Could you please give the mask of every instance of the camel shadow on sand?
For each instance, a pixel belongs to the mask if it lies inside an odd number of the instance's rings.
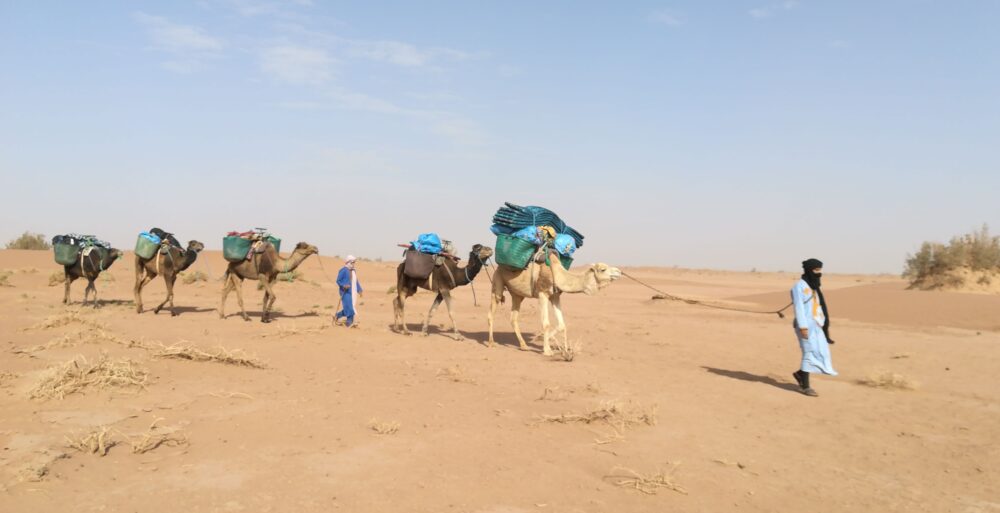
[[[768,376],[757,375],[742,371],[738,371],[715,368],[706,366],[701,367],[711,373],[722,376],[743,381],[763,383],[781,389],[794,392],[799,392],[798,386],[792,383],[782,382]]]

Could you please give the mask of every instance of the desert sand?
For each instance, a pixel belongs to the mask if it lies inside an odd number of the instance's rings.
[[[617,511],[1000,512],[1000,416],[1000,295],[908,291],[897,276],[825,275],[838,377],[813,377],[818,399],[798,394],[791,375],[800,359],[789,318],[726,311],[649,298],[654,293],[625,278],[595,296],[564,296],[570,339],[579,349],[572,361],[542,356],[540,339],[519,351],[503,306],[495,347],[485,348],[489,285],[485,272],[476,279],[477,307],[470,287],[455,290],[457,322],[465,340],[447,338],[447,313],[439,309],[428,337],[407,337],[391,332],[395,262],[359,262],[359,275],[366,290],[356,330],[330,326],[336,288],[329,281],[343,262],[313,256],[301,266],[302,280],[277,285],[276,321],[259,323],[261,292],[249,281],[244,288],[252,322],[243,322],[232,294],[224,321],[216,315],[224,263],[219,252],[204,252],[192,269],[206,273],[210,280],[175,286],[179,316],[135,312],[132,302],[133,264],[131,252],[98,281],[100,308],[81,307],[84,281],[74,283],[71,306],[61,305],[63,285],[49,286],[49,276],[60,269],[48,251],[0,251],[0,269],[11,272],[0,294],[0,506],[3,512],[233,512],[600,512]],[[749,309],[775,309],[785,304],[796,274],[625,267],[626,272],[673,294]],[[50,370],[74,359],[83,367],[103,358],[127,359],[144,386],[84,388],[59,398],[31,398]],[[262,367],[161,357],[164,348],[181,344],[216,355],[221,347]],[[424,291],[407,302],[409,327],[416,330],[433,297]],[[528,300],[521,321],[527,336],[540,328],[536,301]],[[106,443],[95,453],[70,446],[101,429]],[[147,310],[164,298],[160,278],[144,290]]]

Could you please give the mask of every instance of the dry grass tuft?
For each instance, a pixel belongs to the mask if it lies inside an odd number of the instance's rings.
[[[8,371],[0,372],[0,388],[8,386],[12,381],[16,380],[19,376],[18,374],[13,372]]]
[[[557,339],[555,346],[556,351],[552,358],[555,360],[561,360],[567,362],[572,362],[581,351],[582,347],[582,343],[578,341],[574,343]]]
[[[13,274],[11,271],[3,270],[5,271],[0,271],[0,287],[14,287],[9,281],[10,276]]]
[[[391,295],[396,294],[398,289],[397,288],[395,285],[388,287],[386,294],[389,295]]]
[[[70,436],[66,436],[66,442],[68,447],[75,449],[81,452],[95,454],[103,457],[107,454],[108,450],[119,443],[111,438],[111,429],[107,426],[102,426],[85,435],[74,434]]]
[[[81,357],[51,368],[46,372],[30,393],[30,398],[46,400],[56,398],[61,399],[70,394],[77,393],[89,388],[145,388],[148,381],[148,372],[127,359],[113,360],[103,353],[98,360],[92,363]]]
[[[634,489],[649,495],[654,495],[661,489],[668,489],[686,495],[687,491],[672,480],[673,474],[678,465],[673,465],[669,472],[665,471],[659,471],[647,476],[625,467],[617,466],[612,469],[610,474],[603,478],[616,486]]]
[[[588,424],[603,422],[609,425],[619,432],[623,432],[629,428],[645,424],[651,426],[656,424],[656,407],[646,408],[636,403],[628,402],[624,403],[611,401],[602,403],[600,407],[583,414],[565,413],[557,416],[545,415],[541,417],[541,422],[564,423],[578,422]]]
[[[48,286],[55,286],[64,283],[65,279],[65,271],[54,271],[49,277]]]
[[[874,373],[865,378],[855,381],[861,385],[876,388],[904,390],[916,390],[917,384],[904,376],[899,374],[887,371]]]
[[[187,284],[192,284],[196,282],[207,282],[208,278],[207,274],[199,270],[196,270],[192,272],[187,272],[181,273],[181,279],[182,283]]]
[[[80,344],[95,344],[107,341],[128,347],[132,347],[133,343],[120,338],[106,330],[90,328],[92,329],[65,334],[60,337],[55,338],[46,343],[23,349],[19,348],[12,349],[12,352],[16,354],[30,354],[55,348],[59,348],[74,347]]]
[[[460,383],[467,383],[472,384],[476,383],[476,379],[466,376],[460,366],[456,364],[455,366],[439,369],[436,375],[438,378],[447,379],[453,382]]]
[[[91,319],[86,318],[81,315],[81,311],[77,310],[72,310],[64,313],[48,317],[42,322],[20,331],[25,331],[35,329],[39,330],[44,329],[49,329],[68,325],[73,323],[77,323],[97,329],[106,329],[103,324]]]
[[[397,422],[381,422],[374,418],[369,421],[368,426],[371,429],[376,433],[380,435],[387,435],[396,434],[399,430],[400,424]]]
[[[255,368],[265,368],[265,364],[255,357],[245,355],[242,349],[230,350],[220,346],[213,352],[207,352],[195,347],[184,341],[178,344],[166,346],[158,342],[151,345],[145,345],[146,349],[151,350],[154,358],[179,359],[200,362],[211,362]]]
[[[153,421],[145,433],[135,439],[130,438],[129,441],[133,454],[143,454],[162,446],[179,446],[189,444],[188,440],[185,436],[176,434],[174,430],[168,431],[157,431],[157,423],[163,418],[159,418]]]
[[[567,393],[563,391],[558,387],[546,387],[544,390],[542,395],[535,400],[542,401],[565,401],[567,398]]]

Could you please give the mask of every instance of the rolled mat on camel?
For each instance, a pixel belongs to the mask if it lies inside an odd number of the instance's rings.
[[[553,211],[537,206],[522,207],[508,202],[494,214],[491,230],[497,237],[495,258],[498,264],[518,269],[524,269],[532,260],[548,262],[547,249],[555,250],[563,267],[569,269],[576,250],[583,245],[584,236],[565,223]]]
[[[88,248],[92,248],[98,251],[102,260],[105,256],[112,246],[107,242],[99,239],[92,235],[81,235],[73,233],[64,235],[56,235],[52,240],[55,262],[61,265],[74,265],[84,250]]]
[[[280,252],[281,239],[274,236],[262,229],[258,229],[253,231],[244,232],[230,231],[223,239],[223,255],[226,260],[230,262],[239,262],[250,258],[252,249],[257,253],[263,252],[267,244],[273,246],[276,252]]]

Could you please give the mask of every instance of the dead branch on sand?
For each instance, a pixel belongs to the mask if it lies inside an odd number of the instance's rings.
[[[856,383],[865,386],[876,388],[904,390],[915,390],[918,384],[902,375],[895,373],[886,371],[873,373],[867,377],[856,381]]]
[[[678,465],[674,464],[668,473],[662,470],[647,476],[645,476],[629,468],[618,466],[612,469],[610,474],[603,478],[617,486],[635,489],[645,494],[652,495],[656,494],[659,489],[664,488],[686,495],[688,491],[672,481],[672,476]]]
[[[153,450],[161,446],[177,446],[186,445],[189,443],[186,437],[182,435],[177,435],[173,430],[166,432],[156,432],[157,428],[156,424],[163,418],[156,418],[143,434],[135,439],[128,437],[133,454],[143,454]]]
[[[377,434],[382,435],[394,434],[398,432],[400,425],[398,422],[381,422],[374,418],[369,421],[368,426],[371,429]]]
[[[151,351],[154,358],[177,359],[201,362],[213,362],[261,369],[265,368],[265,364],[255,357],[245,355],[242,349],[230,350],[220,346],[213,352],[207,352],[192,346],[187,341],[182,341],[178,344],[167,346],[159,342],[147,345],[145,348]]]
[[[119,443],[112,439],[110,427],[106,426],[102,426],[85,435],[74,434],[66,436],[66,442],[68,447],[75,449],[81,452],[95,454],[104,457],[110,449]]]
[[[611,401],[602,403],[600,407],[583,414],[566,413],[556,416],[544,415],[539,418],[542,422],[565,423],[578,422],[588,424],[596,422],[603,422],[613,427],[619,432],[623,432],[628,428],[644,424],[652,426],[656,424],[656,406],[647,408],[630,401],[625,403]]]
[[[49,369],[30,393],[31,399],[62,399],[67,395],[83,391],[88,388],[128,388],[133,387],[144,389],[148,379],[148,372],[128,359],[113,360],[103,353],[96,362],[92,363],[82,356]]]

